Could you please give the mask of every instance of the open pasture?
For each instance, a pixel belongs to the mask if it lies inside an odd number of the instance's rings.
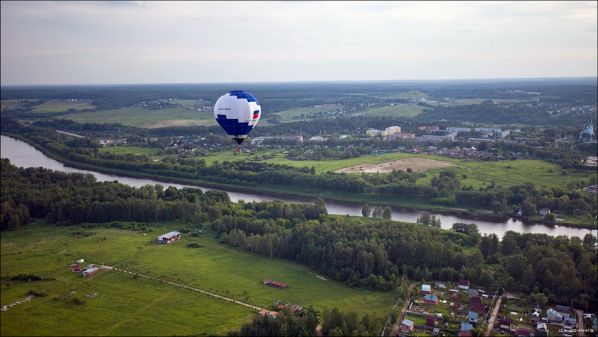
[[[138,107],[127,107],[117,109],[78,113],[60,116],[60,118],[73,120],[82,123],[118,123],[131,126],[152,128],[172,126],[185,126],[216,125],[212,113],[179,108],[149,109]]]
[[[304,118],[311,118],[311,114],[323,113],[335,111],[343,107],[339,104],[324,104],[320,105],[309,107],[296,108],[277,112],[275,114],[281,117],[282,121],[289,121]]]
[[[75,111],[95,109],[95,106],[89,102],[81,102],[77,101],[73,102],[69,101],[47,101],[40,104],[32,107],[32,112],[39,113],[65,112],[70,111]]]
[[[372,108],[365,111],[362,115],[369,116],[379,116],[402,117],[414,117],[418,115],[425,110],[423,107],[415,104],[398,104],[396,105],[392,105]]]
[[[1,305],[6,305],[25,297],[29,290],[45,291],[49,296],[33,298],[30,302],[16,306],[1,314],[2,335],[125,335],[134,333],[144,335],[223,334],[255,316],[251,309],[158,282],[134,277],[115,271],[103,271],[86,280],[66,267],[75,259],[82,258],[91,263],[101,263],[193,286],[264,307],[272,305],[277,300],[299,304],[305,307],[312,305],[319,310],[329,306],[358,311],[365,307],[379,316],[386,315],[394,300],[393,294],[353,289],[329,279],[324,280],[311,270],[293,262],[256,255],[220,244],[210,233],[195,238],[185,233],[182,240],[168,245],[155,244],[152,240],[161,233],[180,228],[176,223],[151,226],[152,231],[146,235],[140,232],[95,227],[83,229],[94,234],[86,237],[73,237],[74,228],[61,228],[32,225],[15,231],[2,233],[1,242],[2,285]],[[49,279],[30,283],[9,279],[17,274],[34,274]],[[278,289],[262,285],[263,278],[271,278],[285,282],[290,286],[286,289]],[[62,298],[66,295],[84,300],[85,304],[72,304]],[[198,242],[202,248],[186,248],[188,242]]]

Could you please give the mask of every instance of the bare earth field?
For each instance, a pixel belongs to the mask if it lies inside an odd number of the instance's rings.
[[[431,169],[442,168],[452,166],[455,164],[449,162],[424,158],[420,158],[412,157],[379,164],[363,164],[336,170],[337,173],[381,173],[389,173],[395,170],[401,170],[405,171],[409,168],[415,172],[424,172]]]

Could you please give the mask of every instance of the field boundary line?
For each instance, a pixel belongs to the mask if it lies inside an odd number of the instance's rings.
[[[266,310],[268,311],[270,310],[264,308],[240,301],[208,291],[201,289],[202,288],[193,287],[179,283],[173,282],[168,280],[139,273],[130,271],[116,267],[110,266],[100,266],[104,269],[108,269],[120,272],[134,276],[142,277],[147,279],[156,281],[171,285],[172,286],[189,290],[200,293],[205,295],[223,300],[249,308],[258,311]]]

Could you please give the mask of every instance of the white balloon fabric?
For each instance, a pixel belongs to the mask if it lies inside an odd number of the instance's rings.
[[[221,96],[217,101],[214,107],[214,115],[217,121],[224,130],[228,134],[240,145],[252,129],[258,122],[261,115],[261,108],[255,97],[250,94],[240,90],[234,90]]]

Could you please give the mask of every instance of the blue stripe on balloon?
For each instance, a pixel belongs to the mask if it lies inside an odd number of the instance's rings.
[[[239,122],[238,119],[226,119],[226,115],[222,115],[218,114],[216,119],[220,126],[224,129],[226,133],[232,136],[244,136],[248,134],[252,130],[253,126],[246,123]]]
[[[256,102],[257,104],[257,100],[255,97],[248,93],[241,90],[234,90],[229,92],[229,94],[232,96],[236,96],[236,97],[241,99],[242,98],[246,99],[249,102]]]

